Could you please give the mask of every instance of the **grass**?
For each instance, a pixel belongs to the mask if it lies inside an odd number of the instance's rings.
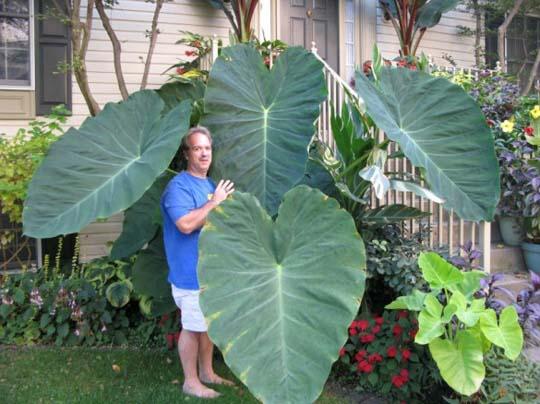
[[[223,394],[220,398],[211,401],[198,399],[182,394],[181,388],[183,380],[178,358],[175,351],[114,349],[34,347],[30,348],[0,348],[0,401],[4,403],[134,403],[230,403],[238,404],[258,402],[239,381],[236,388],[220,386],[215,388]],[[339,404],[347,401],[326,390],[316,403],[321,404]],[[228,378],[235,379],[224,363],[216,359],[216,371]]]

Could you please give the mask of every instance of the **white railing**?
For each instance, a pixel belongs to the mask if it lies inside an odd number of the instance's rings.
[[[453,210],[448,211],[441,205],[426,199],[417,196],[411,192],[389,191],[382,200],[372,199],[373,207],[397,203],[417,208],[432,213],[428,218],[420,220],[411,220],[403,226],[410,233],[414,233],[427,226],[428,233],[425,243],[432,248],[447,249],[450,255],[456,255],[461,253],[460,247],[468,241],[472,241],[474,247],[482,252],[482,266],[486,271],[490,272],[491,240],[491,224],[487,222],[476,223],[459,219]],[[344,100],[350,94],[363,104],[363,102],[356,92],[317,54],[317,50],[314,43],[311,52],[323,63],[325,77],[329,94],[327,100],[322,103],[320,116],[317,122],[318,137],[331,147],[335,147],[331,129],[330,118],[333,113],[339,114]],[[389,172],[397,172],[408,173],[418,177],[419,171],[405,158],[394,158],[387,161],[385,169]],[[478,78],[480,70],[470,69],[447,68],[448,72],[464,71]],[[398,150],[398,145],[392,141],[389,147],[390,154]],[[381,141],[385,135],[380,133]]]

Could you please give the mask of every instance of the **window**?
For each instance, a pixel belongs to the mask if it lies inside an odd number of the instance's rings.
[[[0,0],[0,86],[27,87],[32,87],[32,54],[31,39],[33,34],[31,12],[32,0]]]

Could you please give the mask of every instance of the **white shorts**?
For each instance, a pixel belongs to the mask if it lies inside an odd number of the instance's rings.
[[[174,300],[177,306],[181,311],[181,316],[182,328],[189,331],[198,332],[207,332],[207,325],[199,304],[199,298],[200,290],[194,290],[180,289],[171,284],[172,294]]]

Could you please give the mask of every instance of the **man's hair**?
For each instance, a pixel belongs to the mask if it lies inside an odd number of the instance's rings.
[[[181,149],[184,155],[190,148],[189,139],[192,135],[197,134],[201,134],[205,136],[209,139],[210,143],[212,143],[212,138],[210,132],[206,127],[201,126],[197,126],[190,129],[189,130],[186,135],[182,138],[181,145]]]

